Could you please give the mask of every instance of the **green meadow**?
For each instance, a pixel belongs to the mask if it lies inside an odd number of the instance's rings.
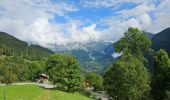
[[[36,85],[19,85],[17,86],[0,86],[0,100],[4,100],[4,89],[5,87],[6,100],[91,100],[93,99],[84,96],[79,93],[72,93],[64,92],[59,90],[55,90],[45,89]]]

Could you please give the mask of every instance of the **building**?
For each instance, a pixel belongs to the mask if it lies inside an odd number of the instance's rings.
[[[45,74],[41,73],[43,74],[40,74],[38,79],[37,80],[38,83],[48,83],[49,76]]]
[[[86,80],[84,82],[84,89],[91,94],[92,94],[92,93],[94,89],[94,87],[91,87],[90,81]]]
[[[86,89],[90,87],[90,82],[87,80],[85,80],[84,83],[84,88]]]

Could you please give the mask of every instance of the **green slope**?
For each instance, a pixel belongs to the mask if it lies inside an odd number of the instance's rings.
[[[31,56],[40,57],[47,57],[54,52],[52,52],[52,51],[46,48],[42,47],[38,45],[32,45],[34,44],[30,45],[28,48],[30,57]]]
[[[4,46],[2,47],[6,46],[11,49],[12,49],[12,51],[18,55],[22,53],[22,52],[26,52],[27,50],[27,48],[28,44],[26,42],[22,41],[21,41],[18,39],[6,33],[2,32],[0,32],[0,45],[1,47]]]
[[[0,32],[0,48],[3,49],[9,49],[12,53],[12,54],[20,56],[27,56],[35,58],[43,57],[47,57],[49,55],[53,53],[52,51],[46,48],[36,45],[30,45],[29,47],[28,43],[27,43],[16,38],[4,32]]]

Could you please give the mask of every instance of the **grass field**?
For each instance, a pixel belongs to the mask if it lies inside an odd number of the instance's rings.
[[[17,86],[5,86],[6,96],[6,100],[93,100],[89,98],[82,95],[78,93],[69,93],[57,90],[51,90],[42,88],[36,85],[21,85]],[[4,100],[4,86],[0,86],[0,100]]]

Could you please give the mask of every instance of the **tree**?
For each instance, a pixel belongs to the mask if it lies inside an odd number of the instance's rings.
[[[105,88],[107,91],[107,93],[115,99],[120,100],[140,100],[146,96],[148,96],[148,95],[150,88],[150,79],[148,70],[146,69],[144,65],[140,60],[135,57],[131,55],[125,55],[127,56],[123,56],[119,59],[108,69],[104,75],[104,82]]]
[[[3,62],[5,67],[6,66],[12,67],[11,68],[13,72],[14,73],[18,76],[18,80],[20,81],[24,81],[28,80],[29,76],[28,72],[29,74],[28,64],[26,63],[27,61],[20,57],[14,56],[10,56],[12,57],[6,57],[4,62]]]
[[[90,72],[86,74],[86,80],[90,81],[91,86],[93,86],[95,91],[98,91],[103,89],[103,78],[99,75],[93,72]]]
[[[41,64],[37,61],[33,61],[29,63],[28,64],[28,70],[29,76],[29,80],[34,81],[37,79],[38,75],[42,73],[43,71],[43,67],[45,66]]]
[[[170,60],[166,51],[161,49],[159,51],[155,53],[154,60],[154,65],[155,63],[154,70],[154,71],[152,79],[152,92],[151,90],[152,95],[155,100],[163,100],[168,98],[166,97],[170,96],[170,95],[168,95],[167,94],[170,89]]]
[[[69,92],[73,92],[79,89],[82,83],[81,78],[80,70],[80,66],[76,59],[74,57],[67,54],[53,54],[55,55],[51,55],[47,61],[45,71],[46,69],[47,74],[48,74],[50,79],[57,87],[61,89],[66,90]]]
[[[0,56],[0,64],[4,61],[4,57],[2,56]]]
[[[150,77],[149,72],[146,67],[147,63],[147,62],[144,56],[144,53],[147,53],[152,51],[151,47],[150,49],[151,44],[151,40],[149,39],[144,31],[141,31],[136,28],[134,28],[130,27],[127,32],[125,32],[123,37],[114,44],[115,45],[115,49],[118,53],[122,53],[121,57],[118,58],[114,63],[111,68],[109,68],[106,72],[104,76],[104,79],[105,87],[108,93],[115,98],[122,100],[130,100],[132,99],[139,100],[145,97],[144,95],[145,95],[149,96],[148,92],[150,89]]]
[[[115,48],[116,52],[125,54],[129,54],[129,53],[136,56],[139,56],[143,54],[143,52],[146,52],[151,51],[151,47],[150,49],[151,44],[151,40],[149,39],[144,31],[141,31],[136,28],[134,28],[130,27],[127,32],[125,32],[123,37],[114,44],[115,46]]]
[[[0,64],[0,74],[2,77],[0,78],[5,77],[6,77],[6,75],[7,73],[5,72],[9,72],[10,75],[13,74],[12,76],[16,76],[16,80],[19,81],[23,81],[28,80],[29,76],[28,64],[27,64],[25,60],[19,57],[13,56],[9,57],[8,56],[4,57],[2,62]]]
[[[0,45],[0,55],[11,56],[13,54],[12,49],[5,45]]]
[[[18,79],[17,75],[13,72],[11,67],[9,66],[0,66],[0,77],[1,75],[0,79],[0,83],[2,83],[9,84],[17,81]]]

